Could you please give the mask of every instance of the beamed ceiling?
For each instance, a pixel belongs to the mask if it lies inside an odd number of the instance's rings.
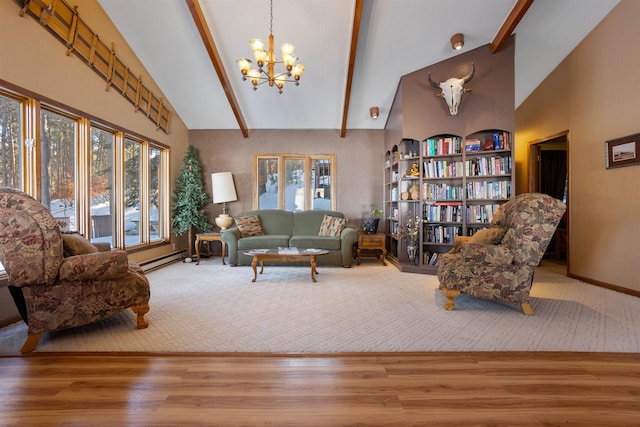
[[[338,129],[343,137],[350,129],[383,129],[400,77],[488,43],[498,51],[502,42],[512,34],[516,36],[515,65],[515,109],[599,22],[617,4],[619,0],[273,0],[273,32],[278,57],[280,43],[293,42],[300,63],[306,65],[299,87],[287,83],[281,95],[273,86],[261,85],[256,92],[248,81],[243,81],[235,61],[241,57],[253,58],[247,41],[254,38],[268,39],[270,19],[269,0],[98,0],[171,104],[189,129],[237,129],[248,137],[253,129]],[[449,39],[455,33],[464,33],[466,46],[460,51],[452,50]],[[368,116],[370,106],[379,106],[381,116],[375,121]]]

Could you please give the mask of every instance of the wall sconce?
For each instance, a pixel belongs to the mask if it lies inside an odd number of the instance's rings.
[[[460,33],[457,33],[452,36],[450,40],[451,41],[451,45],[454,50],[459,50],[463,48],[464,44],[464,35]]]
[[[379,108],[376,106],[370,108],[370,117],[373,119],[377,119],[379,115]]]

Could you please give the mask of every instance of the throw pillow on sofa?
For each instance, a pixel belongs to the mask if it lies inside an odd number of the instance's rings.
[[[321,236],[335,237],[339,237],[342,231],[345,227],[348,219],[325,215],[322,221],[318,235]]]
[[[238,216],[235,220],[242,237],[257,236],[264,234],[262,230],[261,223],[259,217],[254,215],[249,216],[239,217]]]

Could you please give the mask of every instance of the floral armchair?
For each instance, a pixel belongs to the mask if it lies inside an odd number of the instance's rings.
[[[454,299],[462,293],[485,299],[520,303],[524,315],[533,315],[529,295],[533,279],[534,270],[541,260],[558,224],[566,209],[566,204],[547,195],[536,193],[526,193],[518,196],[501,206],[494,216],[490,228],[487,232],[488,239],[497,238],[494,242],[473,242],[477,239],[460,238],[451,251],[439,257],[437,272],[441,289],[447,298],[444,309],[455,310]]]
[[[21,350],[24,354],[34,350],[39,342],[43,332],[84,325],[116,314],[130,307],[137,316],[137,327],[141,329],[149,326],[143,316],[148,312],[150,293],[149,282],[138,265],[128,260],[126,252],[121,250],[100,251],[85,239],[88,253],[64,257],[63,237],[57,222],[45,207],[25,193],[9,188],[0,188],[0,259],[8,275],[8,287],[20,314],[28,327],[27,339]]]

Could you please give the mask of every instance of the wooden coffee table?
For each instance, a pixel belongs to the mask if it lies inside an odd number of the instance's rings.
[[[255,282],[257,278],[257,264],[260,263],[260,274],[263,274],[264,264],[265,261],[285,262],[309,262],[311,267],[311,278],[314,283],[316,282],[315,275],[319,273],[316,268],[316,257],[328,254],[329,250],[300,250],[296,253],[280,253],[278,249],[272,249],[266,250],[254,249],[256,250],[247,251],[243,254],[253,257],[251,265],[253,269],[254,275],[252,282]]]

